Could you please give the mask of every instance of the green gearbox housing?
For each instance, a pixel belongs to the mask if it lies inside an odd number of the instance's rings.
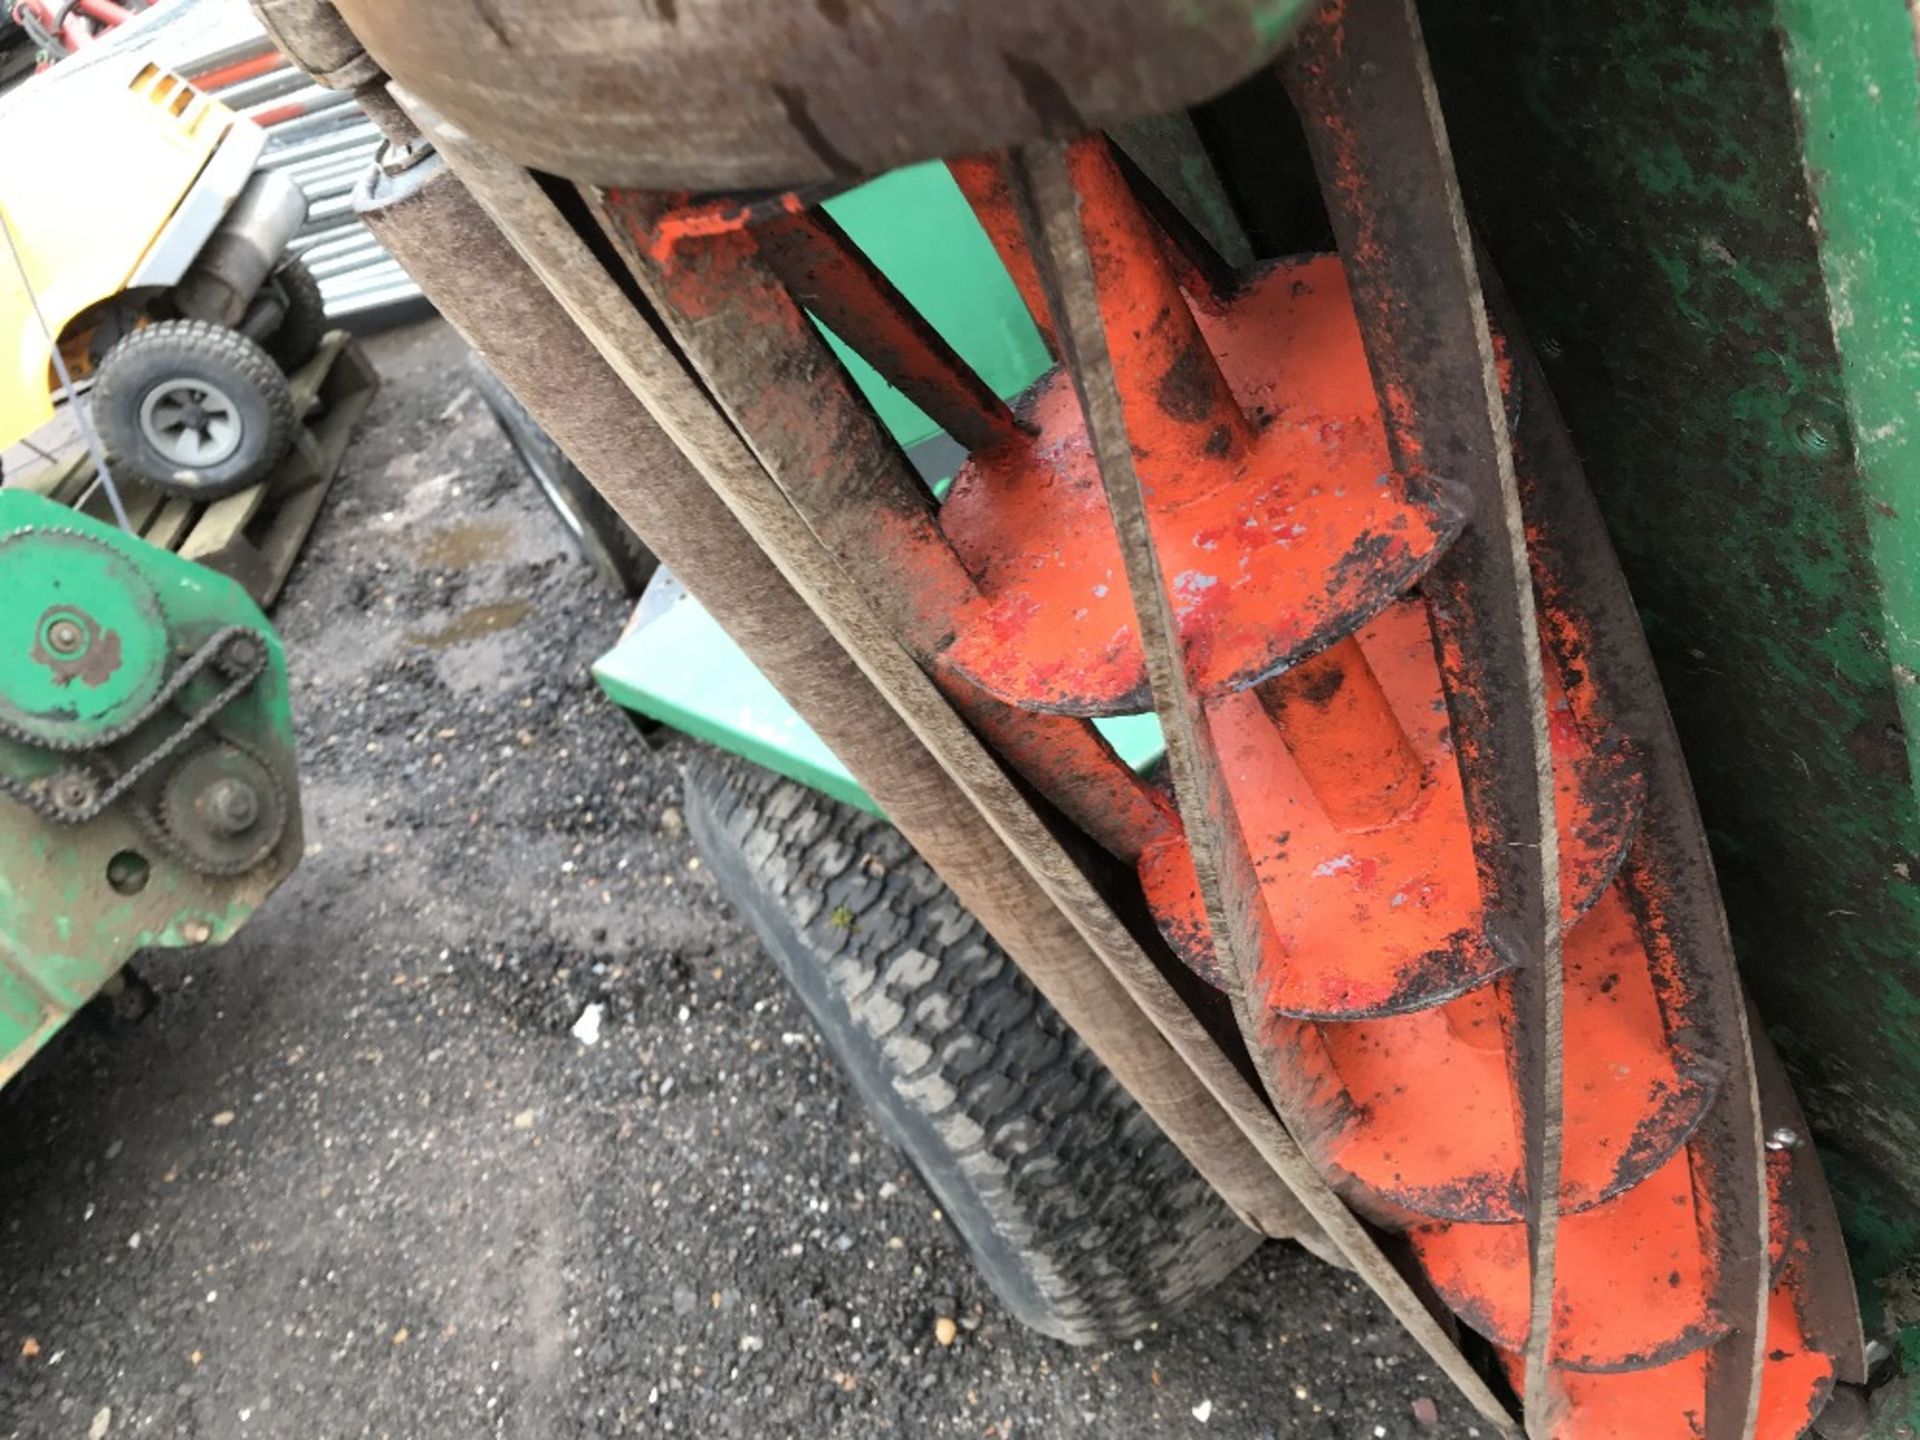
[[[0,1085],[5,1083],[142,948],[216,944],[229,938],[293,869],[302,851],[288,681],[281,644],[261,612],[238,583],[30,492],[0,491],[0,810]]]

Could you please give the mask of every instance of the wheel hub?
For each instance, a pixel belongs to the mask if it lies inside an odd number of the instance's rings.
[[[181,377],[156,384],[141,401],[139,421],[143,437],[170,463],[190,468],[207,468],[227,460],[239,449],[245,432],[239,411],[231,397],[218,387],[197,378]]]

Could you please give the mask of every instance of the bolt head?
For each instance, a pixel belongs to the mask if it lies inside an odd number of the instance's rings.
[[[1819,423],[1810,420],[1801,422],[1796,428],[1795,437],[1804,452],[1813,456],[1824,455],[1834,447],[1834,439],[1828,429]]]
[[[207,787],[196,800],[196,808],[208,824],[222,833],[235,836],[243,834],[257,823],[260,813],[260,798],[253,786],[246,781],[235,777],[223,777]]]
[[[206,922],[197,920],[184,922],[180,928],[182,938],[189,944],[200,945],[208,943],[212,937],[212,929]]]
[[[1791,1128],[1782,1126],[1776,1128],[1769,1132],[1766,1138],[1766,1149],[1773,1151],[1781,1151],[1790,1150],[1798,1146],[1801,1138],[1797,1132]]]
[[[64,617],[54,621],[48,628],[45,639],[50,650],[63,657],[73,656],[85,648],[86,634],[83,626],[76,620]]]

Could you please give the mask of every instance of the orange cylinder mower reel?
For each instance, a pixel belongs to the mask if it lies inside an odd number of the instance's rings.
[[[1098,138],[1068,152],[1116,387],[1189,682],[1198,694],[1265,909],[1265,942],[1253,975],[1222,972],[1184,831],[1171,831],[1138,857],[1143,891],[1176,955],[1213,984],[1244,991],[1272,1095],[1307,1154],[1361,1212],[1402,1233],[1441,1299],[1510,1363],[1527,1341],[1531,1266],[1511,973],[1515,960],[1489,936],[1448,686],[1461,676],[1416,591],[1461,525],[1438,491],[1397,474],[1341,261],[1322,255],[1261,266],[1229,295],[1182,292],[1179,268]],[[1716,1144],[1703,1129],[1732,1067],[1713,1047],[1726,1033],[1688,956],[1649,941],[1635,849],[1646,785],[1630,745],[1609,724],[1589,663],[1566,663],[1578,622],[1549,610],[1541,620],[1564,927],[1563,1148],[1549,1363],[1556,1440],[1703,1436],[1713,1349],[1727,1338]],[[1151,695],[1123,560],[1071,374],[1064,367],[1038,383],[1017,407],[1029,431],[972,454],[939,517],[981,590],[960,612],[947,662],[989,694],[1025,709],[1099,716],[1147,708]],[[1802,1336],[1791,1271],[1781,1270],[1768,1311],[1770,1359],[1756,1435],[1779,1440],[1798,1434],[1835,1370]],[[975,158],[953,169],[1031,306],[1045,306],[993,162]],[[1035,309],[1050,340],[1063,327]]]
[[[1492,693],[1456,557],[1486,520],[1409,455],[1418,396],[1381,375],[1374,248],[1266,262],[1216,292],[1140,206],[1105,141],[1095,136],[1065,152],[1090,285],[1169,621],[1154,632],[1128,578],[1142,574],[1115,518],[1111,448],[1097,445],[1083,409],[1085,320],[1049,308],[1059,256],[1031,243],[1037,200],[1004,157],[973,157],[951,167],[1061,365],[1004,406],[801,195],[701,200],[611,192],[608,213],[640,246],[648,295],[691,328],[732,307],[778,338],[776,375],[731,391],[730,415],[777,476],[798,449],[793,497],[949,699],[1029,783],[1131,870],[1172,955],[1231,998],[1271,1099],[1302,1152],[1351,1207],[1390,1235],[1495,1369],[1511,1374],[1536,1440],[1792,1440],[1858,1346],[1830,1301],[1838,1256],[1828,1201],[1810,1148],[1762,1155],[1752,1059],[1730,966],[1699,939],[1698,890],[1671,822],[1672,765],[1640,702],[1608,686],[1623,649],[1581,606],[1602,564],[1540,520],[1580,479],[1521,470],[1535,630],[1515,631],[1540,657],[1540,697]],[[1560,959],[1553,981],[1556,1162],[1540,1161],[1537,990],[1543,971],[1514,938],[1515,898],[1488,858],[1489,715],[1504,705],[1545,717],[1538,819],[1556,832]],[[1186,683],[1224,803],[1214,811],[1119,769],[1086,720],[1147,710],[1169,668]],[[970,453],[943,505],[917,489],[833,361],[819,361],[807,310],[913,398]],[[1491,388],[1529,394],[1513,432],[1515,461],[1549,465],[1558,419],[1516,336]],[[1195,837],[1217,872],[1222,834],[1245,854],[1239,910],[1202,900]],[[1765,1356],[1751,1425],[1736,1370]],[[1221,914],[1256,937],[1215,943]]]

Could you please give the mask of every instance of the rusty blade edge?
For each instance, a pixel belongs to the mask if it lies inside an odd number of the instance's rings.
[[[1712,1235],[1719,1286],[1714,1300],[1731,1332],[1709,1355],[1706,1440],[1749,1440],[1755,1430],[1765,1346],[1767,1214],[1758,1097],[1744,1002],[1712,866],[1686,767],[1639,619],[1576,453],[1539,368],[1492,269],[1482,272],[1489,308],[1513,343],[1516,371],[1529,399],[1521,411],[1517,442],[1530,483],[1522,487],[1527,519],[1535,534],[1535,560],[1582,624],[1592,647],[1588,669],[1610,722],[1618,726],[1641,756],[1648,788],[1628,883],[1642,890],[1655,884],[1666,900],[1676,954],[1700,983],[1711,1054],[1726,1067],[1719,1099],[1696,1137],[1694,1153],[1704,1164],[1704,1182],[1717,1192]]]
[[[1858,1293],[1845,1254],[1837,1212],[1800,1106],[1789,1079],[1749,1000],[1748,1009],[1763,1126],[1768,1136],[1782,1126],[1797,1134],[1800,1148],[1789,1197],[1791,1230],[1808,1247],[1811,1269],[1799,1308],[1808,1343],[1834,1359],[1838,1381],[1865,1385],[1867,1373]]]
[[[1017,152],[1007,168],[1012,195],[1021,214],[1081,400],[1096,457],[1121,543],[1175,783],[1204,896],[1229,975],[1240,978],[1242,995],[1255,970],[1246,937],[1258,935],[1259,895],[1208,732],[1202,702],[1184,674],[1170,600],[1161,578],[1125,426],[1078,206],[1062,147],[1039,143]],[[1351,1213],[1309,1168],[1295,1190],[1355,1268],[1476,1409],[1502,1434],[1514,1434],[1512,1420],[1439,1323]],[[1237,1006],[1244,1031],[1249,1024],[1243,1003]]]
[[[919,313],[826,212],[816,207],[778,216],[755,230],[759,253],[797,299],[971,453],[1018,440],[1025,433],[1009,407]]]
[[[1087,721],[1021,713],[954,682],[937,662],[958,607],[978,596],[977,586],[934,522],[932,500],[791,291],[792,272],[838,268],[836,318],[870,300],[876,331],[892,325],[902,348],[915,339],[904,298],[834,247],[824,216],[789,215],[751,233],[743,229],[687,239],[662,258],[652,241],[675,212],[671,196],[609,191],[605,212],[633,259],[635,277],[706,385],[806,523],[869,595],[903,642],[971,722],[983,729],[1018,771],[1045,789],[1065,815],[1106,849],[1123,857],[1165,825],[1144,787]],[[920,358],[937,368],[947,357],[928,348]],[[987,402],[999,403],[976,381]]]
[[[1509,1056],[1523,1128],[1531,1274],[1523,1395],[1529,1431],[1543,1435],[1555,1428],[1551,1357],[1564,1112],[1558,836],[1541,660],[1522,515],[1492,342],[1446,133],[1412,0],[1344,0],[1309,21],[1281,69],[1303,121],[1347,272],[1394,459],[1410,494],[1450,489],[1470,514],[1468,526],[1425,585],[1452,719],[1492,941],[1515,955]]]

